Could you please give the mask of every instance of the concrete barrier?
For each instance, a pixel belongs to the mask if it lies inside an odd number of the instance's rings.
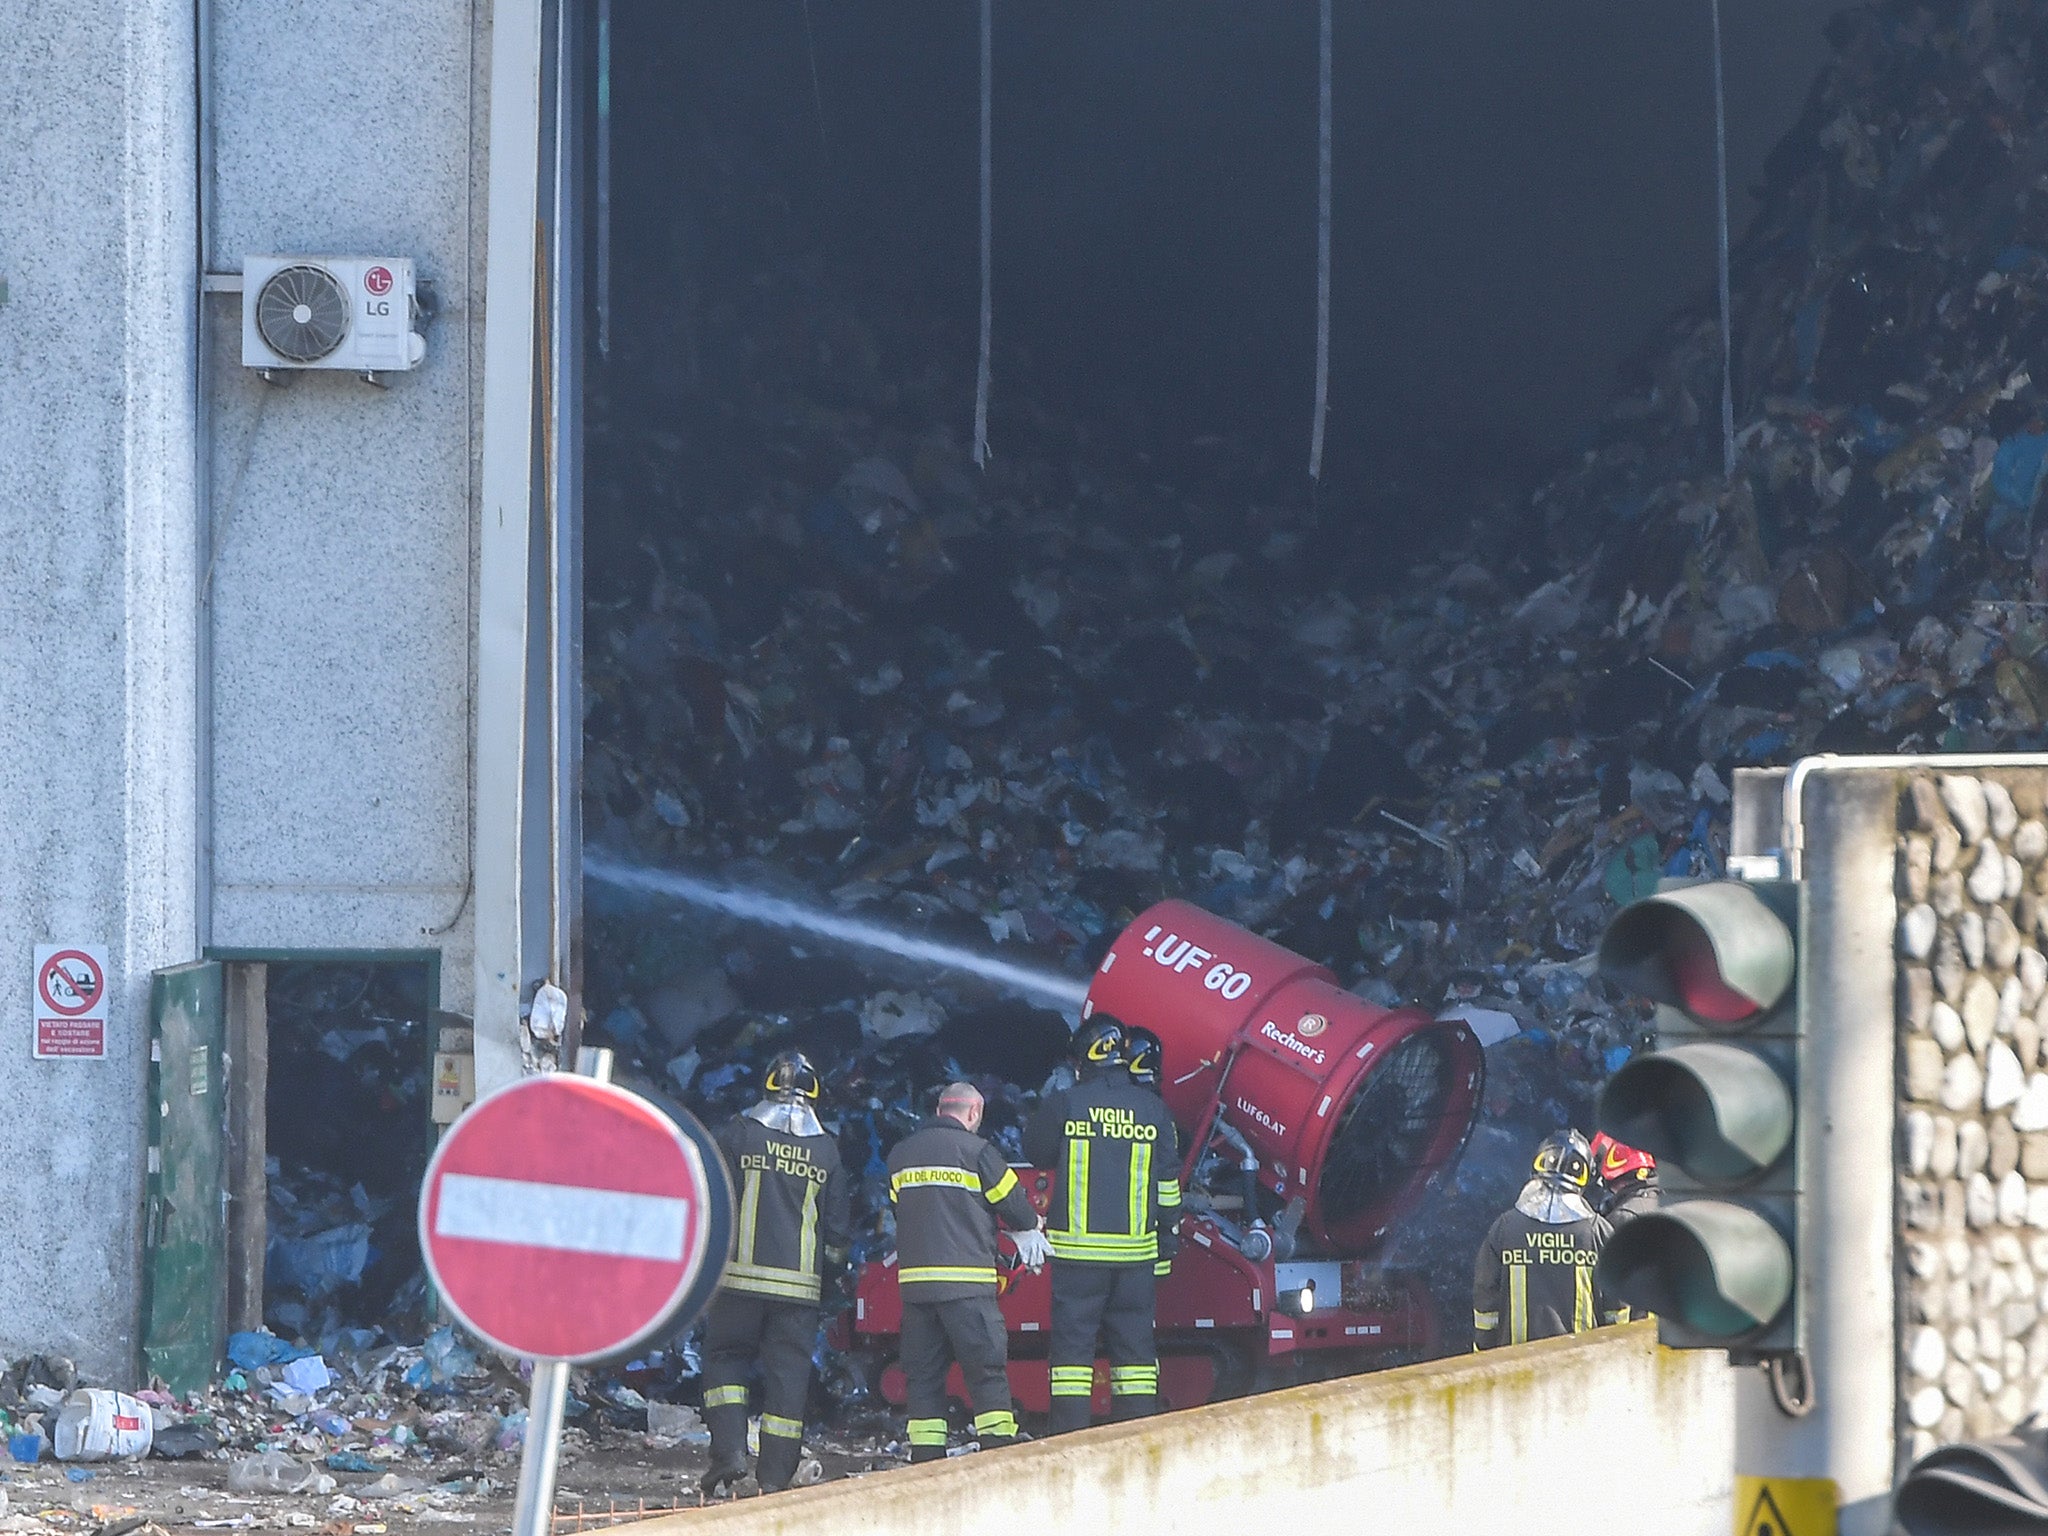
[[[1666,1352],[1656,1347],[1654,1323],[1641,1323],[1588,1335],[1285,1390],[998,1452],[667,1516],[633,1526],[636,1536],[663,1531],[908,1536],[966,1532],[1258,1531],[1298,1535],[1333,1529],[1530,1536],[1652,1531],[1662,1536],[1725,1536],[1732,1524],[1734,1373],[1718,1354]]]

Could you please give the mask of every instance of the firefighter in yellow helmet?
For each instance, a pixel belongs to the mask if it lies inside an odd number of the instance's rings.
[[[1121,1420],[1157,1411],[1159,1381],[1154,1329],[1157,1266],[1174,1255],[1181,1204],[1176,1126],[1157,1093],[1134,1080],[1127,1059],[1127,1035],[1120,1021],[1099,1012],[1077,1029],[1073,1044],[1077,1080],[1071,1087],[1048,1094],[1025,1126],[1024,1147],[1028,1160],[1058,1175],[1046,1228],[1052,1251],[1052,1311],[1048,1342],[1051,1398],[1050,1427],[1054,1433],[1086,1427],[1091,1419],[1096,1342],[1100,1333],[1110,1364],[1111,1418]]]
[[[1590,1146],[1579,1131],[1567,1131],[1544,1139],[1534,1157],[1532,1175],[1512,1208],[1496,1219],[1483,1242],[1475,1266],[1474,1311],[1475,1348],[1481,1349],[1588,1331],[1603,1324],[1627,1320],[1627,1311],[1598,1294],[1593,1267],[1612,1229],[1589,1203],[1594,1178]]]
[[[764,1076],[764,1099],[719,1130],[718,1137],[738,1198],[733,1254],[707,1318],[704,1351],[704,1415],[713,1445],[703,1487],[714,1495],[745,1476],[749,1377],[757,1371],[762,1381],[758,1483],[764,1492],[787,1488],[798,1470],[824,1271],[843,1262],[848,1238],[849,1190],[835,1142],[816,1118],[822,1084],[812,1064],[799,1052],[777,1054]]]

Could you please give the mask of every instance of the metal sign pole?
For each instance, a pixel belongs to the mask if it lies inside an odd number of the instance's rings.
[[[564,1361],[539,1361],[534,1364],[512,1529],[515,1536],[550,1536],[551,1519],[570,1368]]]
[[[556,1479],[570,1372],[569,1363],[559,1360],[537,1360],[533,1367],[512,1529],[513,1536],[551,1536]],[[578,1052],[577,1074],[605,1082],[612,1079],[613,1053],[607,1049],[585,1048]]]

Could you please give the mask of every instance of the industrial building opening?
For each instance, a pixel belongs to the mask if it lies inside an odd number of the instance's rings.
[[[267,1071],[264,1321],[282,1337],[326,1340],[365,1326],[407,1339],[420,1332],[428,1310],[417,1238],[416,1201],[430,1136],[430,968],[423,962],[279,963],[266,967]]]
[[[1566,857],[1523,765],[1568,723],[1539,693],[1497,705],[1505,670],[1484,636],[1549,571],[1537,485],[1559,442],[1597,417],[1622,354],[1712,272],[1712,111],[1702,31],[1567,18],[1539,45],[1467,19],[1389,21],[1334,7],[692,3],[596,9],[579,190],[584,574],[585,1039],[715,1124],[755,1100],[767,1058],[792,1045],[819,1061],[842,1154],[860,1172],[855,1265],[893,1249],[882,1161],[948,1077],[973,1075],[991,1100],[986,1131],[1020,1160],[1020,1126],[1120,929],[1168,897],[1282,941],[1286,974],[1328,992],[1284,1046],[1238,1040],[1235,1010],[1199,1050],[1178,1019],[1164,1031],[1168,1102],[1202,1151],[1195,1199],[1263,1277],[1230,1352],[1206,1336],[1165,1390],[1188,1401],[1252,1380],[1461,1347],[1472,1252],[1544,1129],[1577,1116],[1624,1038],[1577,1000],[1583,978],[1526,970],[1596,916],[1522,913],[1490,893]],[[1485,90],[1509,70],[1540,81],[1594,60],[1611,78],[1599,123],[1571,122]],[[1739,70],[1738,171],[1790,111],[1810,58]],[[834,1357],[826,1388],[849,1407],[901,1391],[883,1336],[873,1352]],[[1481,1083],[1474,1033],[1494,1042],[1487,1123],[1452,1180]],[[1630,670],[1611,685],[1634,719],[1663,704],[1664,679]],[[1389,61],[1448,56],[1466,72],[1449,97]],[[1563,1027],[1532,1042],[1514,1030],[1529,985]],[[1001,957],[1012,975],[967,975],[930,946]],[[1605,243],[1545,234],[1579,200]],[[1287,1055],[1329,1087],[1292,1106]],[[1275,1309],[1319,1295],[1336,1318],[1296,1323]],[[1365,1066],[1353,1078],[1321,1065],[1340,1038]],[[1584,763],[1595,810],[1609,766]]]

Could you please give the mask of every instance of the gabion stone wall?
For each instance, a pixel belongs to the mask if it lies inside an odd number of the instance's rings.
[[[1901,1449],[1914,1459],[1940,1443],[2006,1432],[2031,1413],[2048,1411],[2048,1056],[2048,818],[2048,774],[2003,771],[1995,775],[1921,775],[1908,781],[1902,798],[1896,868],[1898,924],[1900,1320]]]

